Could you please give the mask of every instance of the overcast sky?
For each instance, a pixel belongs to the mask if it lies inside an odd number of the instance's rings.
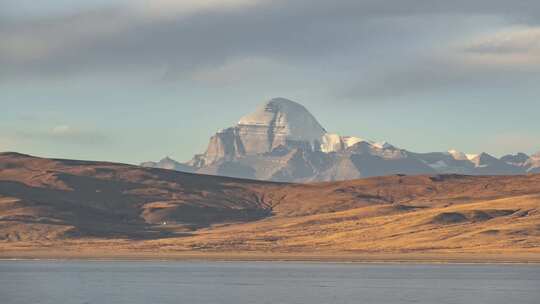
[[[188,160],[193,154],[203,152],[210,136],[219,129],[230,126],[266,99],[281,96],[304,104],[330,132],[389,142],[399,147],[419,152],[444,151],[453,148],[469,153],[488,152],[497,156],[520,151],[532,154],[540,149],[540,0],[464,0],[445,1],[431,0],[180,0],[0,0],[0,151],[15,151],[43,156],[118,161],[132,163],[158,159],[167,155],[179,160]]]

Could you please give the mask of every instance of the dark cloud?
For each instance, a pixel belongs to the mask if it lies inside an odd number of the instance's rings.
[[[345,84],[335,93],[337,97],[347,100],[368,100],[391,99],[397,96],[408,96],[421,94],[461,92],[463,94],[476,90],[488,90],[492,92],[511,89],[526,90],[536,87],[535,83],[540,82],[540,75],[537,68],[529,67],[522,68],[514,66],[484,65],[479,66],[467,62],[447,60],[440,58],[422,58],[421,60],[389,70],[374,74],[369,78]],[[523,102],[516,99],[516,103]]]
[[[394,83],[396,92],[423,85],[451,83],[461,75],[459,71],[446,74],[430,70],[439,68],[427,66],[423,58],[405,58],[401,51],[414,43],[416,33],[434,31],[434,39],[442,32],[452,32],[454,28],[467,27],[459,24],[468,16],[495,16],[509,23],[537,23],[540,16],[540,1],[469,0],[447,1],[434,1],[406,0],[402,1],[358,0],[325,1],[321,0],[303,0],[291,1],[280,0],[276,1],[263,1],[256,5],[240,5],[225,9],[221,8],[197,10],[187,14],[158,16],[134,11],[126,7],[118,7],[64,16],[53,16],[36,20],[9,20],[0,25],[0,66],[0,79],[5,80],[41,76],[47,77],[89,73],[127,72],[142,69],[163,70],[167,77],[185,77],[199,69],[223,64],[228,61],[251,57],[262,57],[293,65],[325,65],[334,57],[338,70],[344,66],[353,66],[361,77],[365,72],[360,66],[365,62],[379,60],[387,71],[397,75],[376,75],[364,83]],[[421,66],[413,68],[414,74],[384,66],[387,59],[415,61]],[[440,24],[414,24],[414,20],[429,18],[444,16],[449,23]],[[379,90],[377,85],[370,85],[367,91]]]

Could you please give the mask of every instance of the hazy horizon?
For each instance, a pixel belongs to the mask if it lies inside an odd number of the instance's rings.
[[[538,114],[540,110],[540,2],[528,1],[400,1],[346,0],[332,1],[208,0],[204,1],[84,0],[37,3],[27,0],[0,0],[0,106],[0,151],[12,151],[50,157],[102,160],[137,163],[169,156],[182,162],[205,150],[208,140],[217,130],[234,125],[240,117],[255,110],[259,104],[272,97],[285,97],[304,105],[329,132],[388,142],[398,147],[417,152],[445,151],[455,149],[468,153],[487,152],[496,156],[517,152],[534,153],[540,150]]]

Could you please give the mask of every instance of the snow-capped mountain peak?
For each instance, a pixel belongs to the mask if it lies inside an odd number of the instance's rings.
[[[475,156],[471,158],[467,157],[477,166],[482,166],[486,165],[486,163],[498,160],[496,158],[484,152],[481,153],[476,155]]]
[[[452,150],[448,150],[446,153],[452,157],[453,159],[461,161],[472,161],[480,155],[480,154],[465,153],[461,151],[454,149],[450,149]]]
[[[159,168],[187,172],[191,172],[193,171],[191,167],[184,164],[178,162],[168,156],[165,157],[158,162],[145,162],[141,164],[141,166],[155,168]]]
[[[453,149],[452,149],[448,151],[448,154],[450,154],[450,156],[456,160],[469,160],[469,159],[466,154],[460,151]]]
[[[241,118],[238,123],[238,126],[247,127],[259,127],[271,129],[273,137],[282,137],[287,140],[298,141],[305,141],[312,142],[316,140],[319,141],[326,132],[324,128],[319,123],[311,113],[303,106],[293,101],[283,98],[274,98],[261,105],[256,111]]]
[[[164,168],[198,173],[288,182],[326,181],[395,174],[464,174],[479,175],[536,173],[540,171],[540,152],[534,157],[522,162],[523,155],[509,156],[498,159],[486,153],[476,154],[468,154],[455,150],[446,152],[416,153],[401,149],[386,142],[378,142],[354,136],[344,136],[328,132],[305,107],[293,101],[283,98],[274,98],[259,106],[253,113],[243,116],[236,125],[219,131],[211,137],[206,152],[194,156],[192,160],[183,164],[166,157],[160,161],[143,163],[144,166]]]
[[[373,147],[374,146],[380,149],[387,149],[394,148],[394,146],[385,141],[381,142],[377,142],[373,143]]]
[[[517,166],[524,166],[530,159],[530,158],[527,154],[523,153],[518,153],[514,155],[509,154],[502,157],[501,156],[501,160],[508,164],[514,165]]]
[[[477,158],[480,154],[466,154],[466,158],[470,161],[472,161]]]

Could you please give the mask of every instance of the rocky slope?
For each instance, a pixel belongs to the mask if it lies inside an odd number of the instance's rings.
[[[212,137],[205,153],[196,156],[189,162],[182,164],[166,158],[159,162],[148,162],[140,165],[144,166],[215,175],[274,181],[297,182],[331,181],[396,174],[446,174],[493,175],[522,174],[540,172],[540,156],[529,156],[523,153],[498,159],[486,153],[475,155],[468,155],[455,150],[439,153],[416,153],[401,149],[387,143],[378,143],[357,137],[328,133],[304,106],[283,98],[276,98],[262,104],[255,112],[241,118],[237,125],[220,131]]]

